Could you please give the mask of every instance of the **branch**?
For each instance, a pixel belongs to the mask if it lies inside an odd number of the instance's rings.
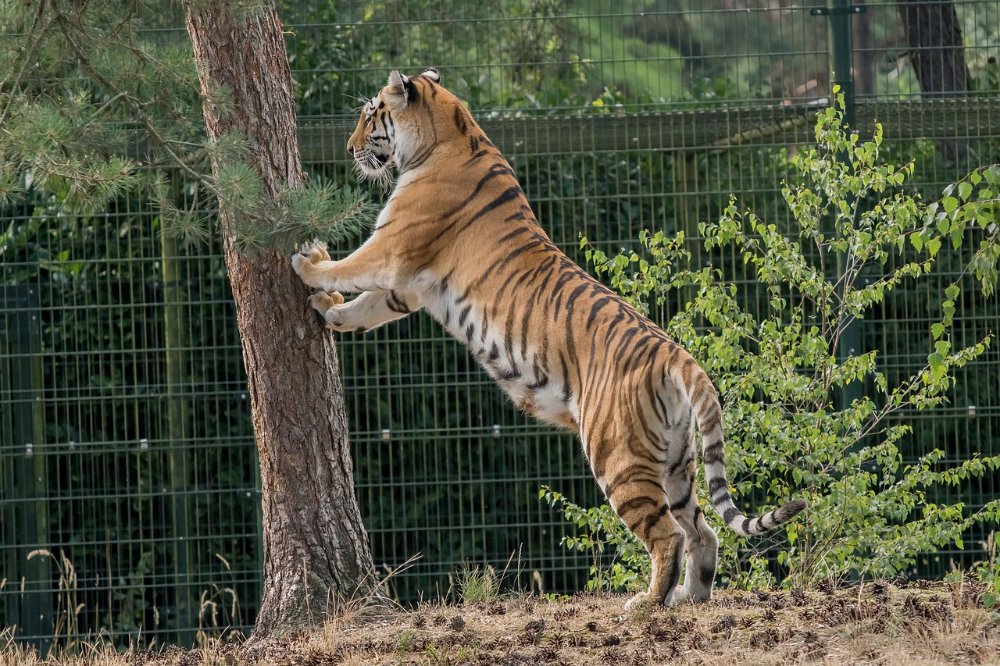
[[[0,114],[0,127],[2,127],[8,115],[13,104],[13,92],[19,85],[29,64],[32,60],[34,53],[43,40],[45,35],[55,19],[55,16],[51,16],[42,28],[38,30],[38,24],[44,12],[46,2],[42,0],[39,5],[33,24],[28,33],[36,36],[36,38],[29,48],[24,51],[23,61],[19,70],[11,83],[12,96]]]
[[[60,29],[83,69],[100,84],[115,94],[115,99],[123,99],[155,141],[168,155],[177,167],[198,181],[211,186],[206,176],[195,171],[178,155],[170,148],[171,141],[162,134],[143,109],[141,103],[128,92],[123,90],[94,67],[87,54],[68,27],[74,24],[66,18],[60,10],[54,8],[55,15]]]

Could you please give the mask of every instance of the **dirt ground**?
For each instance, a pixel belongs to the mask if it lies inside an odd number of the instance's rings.
[[[557,600],[525,596],[461,606],[425,605],[411,611],[395,611],[378,618],[348,617],[314,632],[290,636],[265,648],[250,650],[237,644],[215,643],[197,650],[168,649],[120,654],[92,650],[89,657],[50,663],[96,666],[127,664],[142,666],[262,665],[291,666],[320,666],[330,664],[664,664],[1000,664],[1000,611],[983,607],[982,590],[974,582],[952,587],[943,584],[875,582],[856,587],[815,591],[719,592],[711,603],[623,612],[624,597],[583,594]],[[0,649],[0,664],[24,663],[5,660]]]

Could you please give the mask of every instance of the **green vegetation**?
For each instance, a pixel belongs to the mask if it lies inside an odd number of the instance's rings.
[[[710,264],[694,264],[682,234],[642,233],[643,254],[629,251],[610,257],[597,248],[587,248],[587,259],[634,305],[644,311],[651,302],[662,304],[669,293],[683,290],[688,303],[667,322],[667,330],[696,357],[717,384],[724,401],[730,479],[745,508],[759,511],[798,496],[810,500],[810,510],[787,527],[776,561],[787,571],[784,586],[810,586],[819,582],[891,577],[910,570],[920,554],[953,544],[961,548],[963,535],[975,524],[1000,524],[1000,499],[971,512],[960,502],[935,501],[939,489],[996,472],[1000,456],[978,456],[949,462],[939,447],[904,465],[901,449],[915,428],[903,416],[947,404],[958,370],[983,356],[993,338],[967,339],[955,325],[965,273],[974,274],[986,294],[996,287],[999,231],[995,224],[1000,208],[1000,165],[980,169],[946,190],[940,201],[927,203],[904,189],[915,165],[893,166],[880,162],[881,126],[867,142],[844,130],[841,112],[834,106],[818,114],[815,146],[791,158],[798,176],[781,189],[789,214],[787,223],[770,223],[731,201],[718,221],[700,225],[706,252],[731,252],[750,268],[754,281],[737,285]],[[844,354],[844,342],[857,321],[876,316],[898,290],[909,289],[933,276],[942,254],[971,244],[976,250],[958,278],[926,305],[937,318],[925,333],[926,364],[911,375],[889,376],[881,358],[894,350],[876,348]],[[619,525],[610,507],[584,510],[544,487],[541,495],[583,531],[563,544],[574,550],[618,549],[610,569],[595,565],[590,584],[601,589],[634,586],[646,572],[634,538]],[[739,588],[773,584],[766,562],[753,553],[741,555],[742,541],[722,528],[722,569]]]
[[[499,600],[501,591],[501,578],[492,565],[470,567],[467,563],[459,570],[459,593],[462,603],[494,602]]]

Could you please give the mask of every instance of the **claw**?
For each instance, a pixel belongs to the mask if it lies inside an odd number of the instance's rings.
[[[327,249],[327,244],[315,238],[314,240],[302,243],[299,249],[299,253],[306,255],[308,255],[314,248],[323,251]]]
[[[300,245],[296,254],[302,257],[312,263],[316,263],[323,260],[328,260],[330,257],[327,248],[327,244],[318,240],[303,243]]]

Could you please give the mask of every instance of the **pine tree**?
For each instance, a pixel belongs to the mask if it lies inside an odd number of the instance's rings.
[[[265,563],[263,602],[255,635],[263,637],[322,620],[332,605],[372,583],[373,565],[354,493],[342,386],[334,343],[305,304],[305,288],[291,271],[288,259],[295,243],[319,236],[333,241],[357,230],[359,222],[369,211],[361,194],[322,182],[308,182],[299,164],[291,81],[280,22],[273,2],[190,2],[184,7],[195,54],[181,32],[155,43],[140,27],[177,26],[184,18],[155,2],[43,0],[37,3],[11,2],[0,5],[0,31],[13,37],[0,41],[0,207],[29,207],[41,198],[69,213],[102,211],[127,194],[158,206],[164,233],[187,243],[210,239],[216,217],[187,212],[174,204],[174,193],[161,173],[174,169],[203,192],[200,210],[217,203],[218,223],[236,304],[263,484]],[[279,168],[266,158],[281,150],[284,157]],[[259,64],[256,77],[240,63]],[[270,114],[269,123],[257,123],[260,114]],[[233,36],[224,47],[219,38]]]

